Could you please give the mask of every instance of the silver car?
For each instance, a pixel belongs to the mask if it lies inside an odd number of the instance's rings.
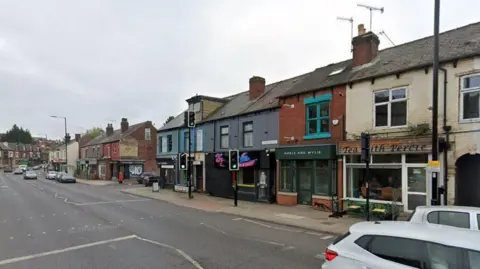
[[[32,179],[36,180],[37,179],[37,175],[35,171],[31,170],[27,170],[25,173],[23,178],[27,180],[28,179]]]
[[[57,173],[56,171],[48,171],[48,173],[46,175],[46,179],[53,180],[55,180]]]
[[[61,183],[76,183],[76,179],[71,175],[67,174],[69,173],[62,172],[57,175],[57,181]]]
[[[445,206],[420,206],[416,207],[415,211],[410,215],[409,220],[411,222],[423,222],[444,225],[474,230],[480,230],[480,208],[476,207],[455,206],[451,205]]]

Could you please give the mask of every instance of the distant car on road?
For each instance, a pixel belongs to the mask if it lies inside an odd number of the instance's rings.
[[[33,170],[29,171],[31,170],[27,171],[26,171],[23,178],[27,180],[28,179],[32,179],[36,180],[37,179],[37,175]]]
[[[6,167],[3,169],[4,173],[12,173],[13,171],[12,167]]]
[[[19,167],[17,167],[23,171],[21,172],[25,172],[27,169],[27,165],[19,165]]]
[[[76,179],[71,175],[70,175],[67,173],[63,172],[59,172],[56,177],[56,180],[61,183],[76,183]]]
[[[51,180],[55,180],[56,178],[57,172],[55,171],[48,171],[48,173],[46,175],[46,179]]]
[[[20,168],[16,168],[14,171],[15,176],[16,175],[21,174],[23,174],[23,170]]]

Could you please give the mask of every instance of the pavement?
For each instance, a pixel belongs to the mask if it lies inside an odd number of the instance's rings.
[[[308,230],[339,235],[346,233],[351,225],[363,220],[346,216],[339,218],[332,218],[328,216],[332,213],[312,209],[312,207],[299,205],[300,206],[285,206],[274,204],[257,203],[244,201],[238,201],[237,207],[233,206],[233,200],[209,196],[205,194],[194,193],[194,199],[189,199],[187,194],[164,189],[153,193],[151,188],[141,188],[134,188],[122,190],[123,192],[143,197],[160,200],[181,206],[198,209],[209,212],[218,212],[227,213],[254,220],[265,221],[282,225],[285,225]]]
[[[37,180],[24,180],[21,175],[6,174],[0,173],[0,269],[43,268],[55,269],[106,268],[157,268],[224,269],[297,268],[319,268],[323,261],[323,251],[334,240],[335,236],[268,222],[262,222],[221,212],[204,211],[171,203],[121,192],[133,187],[126,185],[118,185],[97,186],[86,184],[63,184],[41,178]]]

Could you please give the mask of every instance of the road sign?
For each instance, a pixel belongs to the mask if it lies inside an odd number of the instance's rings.
[[[431,167],[440,167],[440,161],[436,161],[432,160],[430,161],[428,161],[428,166]]]

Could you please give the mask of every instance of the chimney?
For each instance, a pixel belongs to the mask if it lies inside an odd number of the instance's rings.
[[[257,76],[253,76],[249,81],[249,100],[252,100],[257,98],[264,93],[265,89],[265,79],[262,77]]]
[[[108,136],[112,135],[114,131],[113,126],[113,125],[109,123],[108,125],[107,123],[106,132],[107,136]]]
[[[121,132],[122,134],[126,132],[128,130],[129,126],[129,124],[127,118],[122,118],[121,121]]]
[[[377,35],[371,31],[367,32],[363,24],[358,24],[358,35],[352,39],[353,51],[353,64],[352,62],[353,67],[362,65],[370,62],[376,57],[378,53],[378,49],[380,41]]]
[[[75,141],[78,142],[79,142],[80,138],[81,138],[81,134],[75,134]]]

